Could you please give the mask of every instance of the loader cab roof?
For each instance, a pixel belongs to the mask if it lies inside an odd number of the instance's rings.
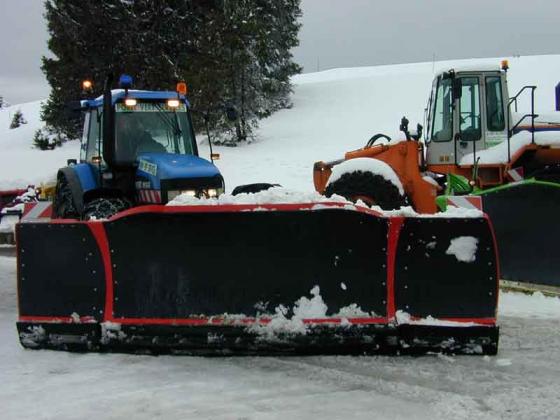
[[[111,91],[112,95],[112,103],[113,105],[120,100],[127,98],[131,98],[143,100],[160,100],[175,99],[179,98],[180,100],[185,102],[189,108],[190,104],[184,95],[178,95],[178,93],[173,91],[158,91],[136,90],[128,90],[128,93],[123,89],[115,89]],[[103,95],[93,99],[82,100],[81,103],[82,107],[91,108],[95,108],[103,106]]]
[[[470,73],[493,72],[504,72],[499,65],[491,64],[493,65],[487,64],[489,65],[469,65],[457,66],[449,68],[441,68],[436,74],[435,78],[439,77],[448,72],[452,70],[456,73]]]

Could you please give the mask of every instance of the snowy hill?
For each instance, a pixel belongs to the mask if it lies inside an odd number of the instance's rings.
[[[57,169],[65,165],[68,158],[77,157],[79,153],[79,142],[74,142],[69,143],[60,148],[50,151],[43,151],[33,148],[33,137],[36,130],[42,127],[43,123],[40,119],[41,102],[37,101],[8,107],[0,110],[0,189],[21,188],[31,184],[37,185],[55,178]],[[9,129],[14,113],[20,109],[28,123],[14,129]]]
[[[300,75],[294,78],[293,108],[281,111],[261,122],[257,142],[236,148],[216,147],[222,158],[216,163],[224,175],[228,192],[236,185],[253,182],[274,182],[293,189],[312,190],[312,169],[314,161],[340,158],[347,150],[362,147],[373,134],[381,132],[393,137],[399,136],[398,127],[402,116],[406,115],[415,127],[416,122],[424,123],[424,112],[434,73],[440,70],[466,65],[477,66],[498,65],[501,59],[493,58],[340,69]],[[42,125],[39,120],[40,102],[14,105],[0,111],[0,189],[39,183],[53,178],[57,169],[65,164],[67,158],[78,158],[79,144],[73,142],[53,151],[39,151],[31,148],[34,131]],[[554,87],[560,80],[560,55],[510,58],[509,89],[512,95],[525,85],[536,84],[536,112],[550,112],[554,106]],[[13,130],[8,129],[13,113],[20,108],[29,123]],[[199,134],[200,150],[202,157],[208,157],[208,148],[204,136]],[[529,104],[520,100],[520,110],[529,110]]]

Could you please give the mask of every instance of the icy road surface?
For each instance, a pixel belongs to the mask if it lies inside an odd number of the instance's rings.
[[[449,357],[445,356],[405,357],[274,357],[203,358],[180,356],[147,356],[112,354],[72,354],[63,352],[23,350],[18,343],[15,327],[16,314],[15,261],[13,257],[0,256],[0,419],[99,419],[150,419],[154,418],[171,419],[412,419],[501,419],[534,419],[557,418],[560,395],[560,299],[503,294],[501,309],[507,316],[501,317],[501,348],[498,357]]]

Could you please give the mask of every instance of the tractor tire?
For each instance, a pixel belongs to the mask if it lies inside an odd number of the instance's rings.
[[[394,210],[407,205],[406,197],[400,194],[399,189],[392,183],[383,177],[370,172],[358,171],[354,171],[342,175],[339,179],[332,183],[328,184],[325,190],[325,194],[328,198],[334,194],[342,196],[350,201],[355,202],[359,199],[367,202],[366,204],[379,206],[384,210]]]
[[[242,185],[235,187],[231,194],[231,195],[235,196],[241,194],[252,194],[267,190],[273,187],[280,187],[280,184],[260,183],[256,183],[252,184],[248,184]]]
[[[108,219],[118,213],[130,208],[131,206],[129,201],[123,198],[98,198],[91,201],[85,205],[83,217],[84,220],[101,220]]]
[[[53,204],[53,212],[54,218],[71,219],[79,219],[80,215],[74,200],[71,188],[65,176],[63,175],[58,177]]]

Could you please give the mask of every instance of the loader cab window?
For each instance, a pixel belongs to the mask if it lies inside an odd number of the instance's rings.
[[[505,125],[504,108],[502,91],[501,80],[500,76],[495,76],[491,77],[486,77],[485,83],[486,91],[486,101],[487,123],[487,127],[488,131],[496,131],[500,132],[505,130]]]
[[[481,139],[481,123],[480,100],[480,90],[478,77],[461,77],[462,91],[459,107],[460,123],[460,133],[462,141],[476,141]]]
[[[440,77],[438,80],[438,85],[435,97],[433,114],[432,135],[432,140],[438,142],[449,141],[452,139],[453,131],[453,114],[452,91],[452,80],[449,78],[444,79]]]

